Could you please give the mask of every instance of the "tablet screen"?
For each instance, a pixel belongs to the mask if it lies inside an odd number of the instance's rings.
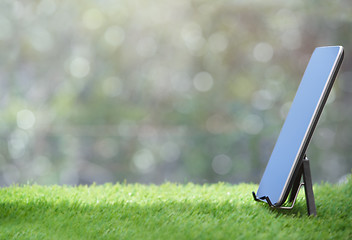
[[[316,48],[311,57],[293,101],[270,158],[260,183],[257,193],[258,198],[267,196],[274,205],[281,205],[285,200],[285,194],[287,197],[288,186],[300,158],[302,158],[311,135],[318,120],[320,113],[327,98],[342,59],[343,53],[343,48],[339,46],[325,47]]]

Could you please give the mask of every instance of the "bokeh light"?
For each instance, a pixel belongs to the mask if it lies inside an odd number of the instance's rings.
[[[226,155],[222,154],[215,157],[214,158],[212,162],[212,167],[214,171],[215,172],[220,175],[224,175],[229,173],[231,171],[232,163],[231,159]]]
[[[17,126],[20,128],[25,130],[30,129],[35,125],[36,119],[36,118],[33,112],[27,109],[24,109],[17,112]]]
[[[205,92],[210,90],[212,87],[214,82],[212,76],[207,72],[199,72],[201,73],[197,73],[193,80],[193,82],[195,89],[201,92]]]
[[[258,61],[263,62],[267,62],[272,59],[274,53],[273,48],[270,44],[264,42],[260,42],[262,43],[259,43],[254,47],[253,52],[254,58]]]
[[[86,58],[82,57],[75,57],[71,60],[70,65],[70,72],[73,77],[79,78],[83,78],[87,76],[89,74],[90,70],[90,63]]]

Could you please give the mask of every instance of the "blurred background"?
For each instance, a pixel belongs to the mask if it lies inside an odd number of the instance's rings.
[[[136,0],[120,1],[112,0],[80,1],[58,0],[26,1],[5,0],[0,2],[0,186],[6,186],[14,183],[65,184],[71,185],[112,182],[145,183],[181,182],[210,183],[221,181],[232,183],[249,182],[258,183],[260,179],[311,54],[315,47],[326,45],[344,45],[345,59],[313,137],[307,154],[311,160],[313,182],[329,181],[335,183],[351,172],[352,138],[352,61],[352,2],[346,0],[326,1],[314,1],[204,0]]]

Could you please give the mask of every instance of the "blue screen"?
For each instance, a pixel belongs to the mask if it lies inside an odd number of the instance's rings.
[[[338,64],[343,52],[343,48],[339,46],[334,46],[330,47],[324,47],[316,48],[311,57],[293,101],[270,158],[264,173],[257,192],[257,198],[268,196],[273,204],[278,203],[278,205],[282,204],[284,192],[288,190],[288,184],[300,157],[304,154],[302,152],[307,142],[310,131],[312,131],[313,122],[317,120],[319,109],[323,107],[324,98],[326,98],[333,81],[333,72],[338,69]]]

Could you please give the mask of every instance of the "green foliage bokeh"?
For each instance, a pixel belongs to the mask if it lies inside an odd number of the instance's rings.
[[[337,181],[352,168],[350,160],[352,132],[349,126],[352,111],[349,105],[352,88],[350,81],[351,51],[352,4],[348,1],[322,1],[318,2],[288,1],[233,1],[187,0],[75,1],[42,0],[38,1],[1,1],[0,6],[0,104],[1,108],[0,127],[0,185],[30,181],[46,184],[83,184],[125,181],[132,182],[159,183],[169,181],[218,182],[258,182],[261,176],[311,53],[316,46],[331,45],[345,46],[345,60],[309,149],[314,181]]]

